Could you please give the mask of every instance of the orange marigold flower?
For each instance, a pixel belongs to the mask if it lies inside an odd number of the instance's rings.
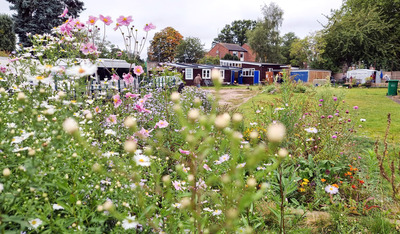
[[[354,185],[352,185],[352,188],[354,189],[358,188]]]
[[[327,180],[323,178],[322,177],[321,181],[324,182]]]
[[[360,185],[361,184],[362,184],[366,183],[362,180],[359,180]]]
[[[336,184],[333,184],[331,185],[337,188],[338,188],[340,187]]]

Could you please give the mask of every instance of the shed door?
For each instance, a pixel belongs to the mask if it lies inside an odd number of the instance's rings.
[[[234,84],[235,78],[235,71],[232,70],[231,73],[231,84]]]
[[[238,74],[238,82],[239,84],[243,84],[243,80],[242,71],[239,71]]]
[[[269,84],[273,83],[274,76],[273,72],[266,72],[266,82]]]
[[[260,71],[254,71],[254,84],[258,84],[260,80]]]

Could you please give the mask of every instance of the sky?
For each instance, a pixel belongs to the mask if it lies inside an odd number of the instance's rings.
[[[322,24],[327,22],[325,15],[330,15],[331,9],[339,9],[343,0],[281,0],[277,1],[257,0],[150,0],[144,1],[130,0],[83,0],[85,9],[80,15],[80,19],[86,23],[90,15],[98,17],[99,13],[105,16],[111,16],[115,23],[118,16],[132,16],[135,27],[139,29],[139,37],[145,36],[145,32],[142,29],[146,23],[153,23],[157,28],[149,32],[147,43],[141,54],[145,58],[149,41],[153,38],[154,33],[158,32],[167,27],[172,27],[181,33],[183,37],[198,37],[204,45],[205,50],[211,49],[211,44],[214,39],[226,24],[229,24],[235,20],[242,20],[246,19],[257,20],[262,18],[261,7],[274,1],[284,12],[283,19],[283,24],[280,29],[281,35],[290,32],[294,32],[298,37],[303,38],[313,32],[322,29]],[[110,25],[106,30],[108,40],[123,49],[123,41],[121,33],[113,30]],[[0,13],[5,13],[11,15],[13,12],[9,10],[10,4],[5,0],[0,0]],[[63,9],[59,9],[61,14]]]

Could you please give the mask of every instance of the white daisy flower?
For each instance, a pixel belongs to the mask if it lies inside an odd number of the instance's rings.
[[[128,229],[137,228],[137,227],[139,223],[135,220],[135,216],[131,217],[133,216],[129,216],[125,218],[122,223],[122,227],[126,230]]]
[[[218,210],[214,210],[212,214],[215,216],[221,215],[222,213],[222,211],[217,209]]]
[[[134,157],[135,160],[137,165],[144,166],[150,166],[151,162],[150,164],[150,158],[144,155],[140,154],[136,154]]]
[[[53,206],[53,210],[61,210],[65,209],[61,206],[57,204],[53,204],[52,208]]]
[[[29,224],[35,229],[36,229],[42,224],[42,220],[41,220],[38,218],[35,219],[31,220],[30,219]]]
[[[310,133],[318,133],[318,130],[314,127],[309,127],[311,128],[307,128],[304,130]]]

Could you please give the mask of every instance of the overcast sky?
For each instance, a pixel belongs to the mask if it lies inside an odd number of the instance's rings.
[[[256,20],[262,18],[261,8],[264,4],[268,5],[271,1],[277,3],[284,11],[282,28],[280,30],[282,35],[288,32],[294,32],[298,37],[303,38],[312,32],[322,29],[321,23],[326,23],[326,19],[324,15],[329,15],[332,9],[337,9],[342,5],[342,0],[281,0],[277,1],[257,0],[199,0],[195,1],[189,0],[148,0],[144,1],[126,0],[83,0],[86,10],[81,13],[80,18],[82,21],[86,22],[90,14],[97,17],[100,14],[111,16],[114,21],[121,15],[126,16],[132,15],[134,21],[134,25],[145,35],[142,29],[145,24],[150,22],[154,24],[157,28],[149,33],[149,41],[153,38],[155,32],[159,32],[164,28],[170,26],[174,28],[178,31],[185,37],[198,37],[204,44],[205,49],[210,49],[212,41],[226,24],[230,24],[232,21],[246,19]],[[118,33],[113,31],[111,26],[107,30],[108,40],[117,45],[122,46],[122,36]],[[4,0],[0,0],[0,13],[13,14],[9,9],[9,3]],[[146,54],[144,50],[142,56]]]

